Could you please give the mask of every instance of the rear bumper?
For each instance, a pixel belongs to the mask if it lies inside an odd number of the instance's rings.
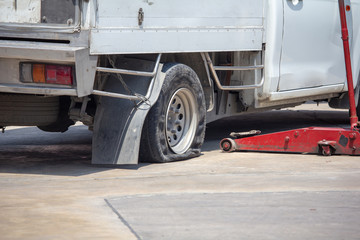
[[[92,93],[97,63],[97,56],[90,56],[88,47],[72,47],[65,44],[36,42],[18,41],[0,41],[0,92],[34,94],[57,95],[65,95],[82,97]],[[20,82],[20,71],[19,66],[20,62],[38,62],[64,64],[71,64],[75,65],[75,72],[76,82],[73,87],[50,85],[43,85],[24,83]]]

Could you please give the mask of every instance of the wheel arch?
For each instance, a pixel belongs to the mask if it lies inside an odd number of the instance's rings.
[[[186,65],[195,71],[199,79],[203,89],[205,96],[206,105],[206,109],[211,109],[214,99],[213,82],[209,80],[210,78],[204,61],[200,53],[168,53],[162,55],[161,62],[166,63],[180,63]],[[145,60],[153,59],[155,54],[125,54],[134,58]],[[109,55],[99,55],[99,61],[106,65],[106,57]],[[119,55],[113,55],[116,57],[121,57],[125,55],[121,54]],[[99,75],[96,76],[99,77]]]
[[[172,54],[165,54],[162,61],[165,62],[172,62],[181,63],[188,66],[192,69],[194,70],[198,77],[202,86],[205,96],[206,105],[206,109],[210,109],[213,101],[213,86],[212,82],[209,82],[209,77],[208,73],[206,69],[206,64],[202,58],[200,53],[174,53]]]

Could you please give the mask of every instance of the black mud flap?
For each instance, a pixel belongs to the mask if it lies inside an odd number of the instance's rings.
[[[159,96],[164,79],[164,74],[159,70],[150,96],[147,102],[142,102],[137,106],[130,100],[108,97],[101,97],[99,101],[95,118],[94,130],[92,148],[92,164],[114,164],[118,165],[131,164],[137,164],[142,130],[143,124],[151,106],[155,103]],[[114,78],[107,81],[104,90],[114,92],[125,94],[123,88],[118,79]],[[144,83],[143,79],[132,79],[127,85],[136,92],[146,92],[147,88]],[[163,69],[161,64],[158,69]]]

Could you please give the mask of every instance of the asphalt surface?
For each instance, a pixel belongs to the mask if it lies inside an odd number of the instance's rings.
[[[319,106],[307,104],[300,107],[285,110],[239,116],[209,124],[202,156],[190,160],[165,164],[151,164],[143,163],[135,166],[103,167],[91,165],[91,134],[84,125],[73,126],[67,133],[45,133],[33,127],[9,128],[0,137],[0,239],[6,239],[283,239],[360,239],[359,229],[360,211],[360,158],[352,156],[338,156],[326,157],[314,155],[240,152],[227,154],[218,149],[219,141],[233,131],[246,131],[254,129],[270,132],[308,126],[348,126],[348,112],[330,110],[324,105]]]

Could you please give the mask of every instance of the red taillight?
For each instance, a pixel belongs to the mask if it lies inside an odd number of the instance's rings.
[[[73,83],[73,79],[72,68],[71,66],[51,65],[45,65],[45,82],[48,83],[53,84],[72,85]]]

